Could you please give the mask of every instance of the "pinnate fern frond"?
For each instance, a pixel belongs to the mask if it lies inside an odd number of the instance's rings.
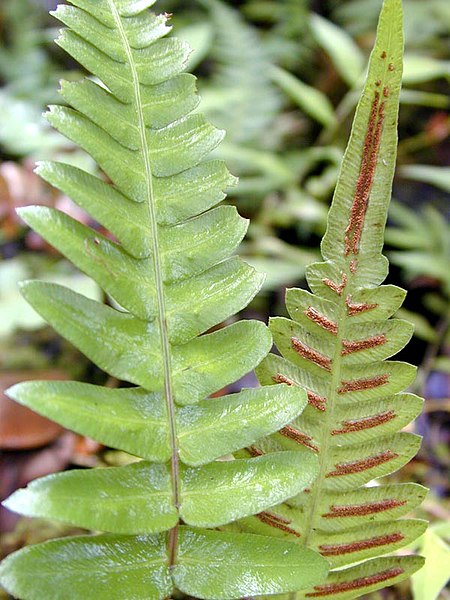
[[[405,292],[392,285],[380,286],[387,274],[387,261],[382,255],[383,236],[395,163],[397,114],[402,67],[401,0],[385,0],[365,87],[359,104],[328,220],[328,227],[321,247],[324,262],[312,264],[306,271],[311,292],[295,289],[287,290],[286,305],[291,318],[274,318],[269,325],[281,356],[271,355],[264,360],[257,371],[264,386],[283,381],[294,389],[307,389],[309,406],[292,424],[254,446],[260,453],[284,449],[306,448],[318,457],[320,465],[319,475],[312,486],[277,509],[285,523],[248,519],[243,522],[247,529],[289,537],[320,552],[329,562],[333,570],[326,582],[296,596],[303,598],[350,599],[405,579],[423,563],[420,557],[382,557],[410,543],[425,530],[425,522],[401,518],[422,501],[425,489],[415,484],[366,485],[374,479],[390,474],[406,464],[417,452],[421,439],[416,435],[399,431],[419,414],[423,400],[403,391],[414,379],[415,369],[408,364],[386,360],[405,346],[412,334],[412,326],[406,322],[390,318],[400,306]]]
[[[71,0],[72,6],[62,4],[54,15],[67,26],[57,42],[99,80],[63,83],[61,93],[69,106],[50,107],[49,122],[92,156],[111,183],[66,164],[42,163],[37,170],[42,177],[64,192],[111,232],[112,238],[101,235],[64,214],[46,207],[28,207],[19,212],[26,222],[97,282],[113,301],[108,307],[58,285],[29,280],[21,285],[24,296],[51,325],[108,374],[136,386],[112,390],[80,382],[27,382],[10,389],[11,397],[67,427],[144,459],[123,467],[65,472],[40,479],[12,495],[5,504],[21,514],[57,519],[105,534],[57,540],[25,549],[7,558],[0,568],[0,582],[17,598],[160,599],[170,597],[174,589],[203,598],[225,598],[291,591],[323,580],[327,564],[317,553],[282,540],[211,530],[286,500],[311,484],[317,469],[317,458],[308,454],[300,464],[296,452],[280,452],[261,457],[215,461],[285,426],[303,410],[307,397],[283,384],[213,399],[206,398],[254,368],[271,348],[271,334],[261,322],[243,321],[208,334],[209,330],[247,305],[262,284],[262,276],[232,254],[245,233],[246,223],[231,206],[214,208],[233,179],[221,162],[206,159],[224,135],[193,110],[197,106],[194,78],[181,72],[190,51],[185,44],[167,36],[167,15],[155,16],[146,10],[155,0]]]

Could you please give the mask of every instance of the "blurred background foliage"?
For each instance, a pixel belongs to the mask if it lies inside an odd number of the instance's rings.
[[[188,68],[197,75],[202,102],[200,108],[214,124],[227,130],[226,140],[216,152],[240,179],[227,198],[252,222],[239,253],[267,275],[265,288],[246,313],[266,321],[270,314],[282,314],[284,289],[288,286],[304,286],[304,267],[318,256],[319,244],[373,40],[382,0],[159,0],[157,10],[172,13],[176,35],[188,41],[193,48]],[[60,282],[99,300],[99,289],[19,221],[14,209],[28,204],[52,205],[99,230],[77,206],[32,174],[36,159],[50,158],[70,162],[91,171],[94,167],[90,158],[48,127],[42,114],[47,104],[61,101],[57,93],[59,78],[75,79],[81,75],[72,61],[52,43],[57,31],[46,11],[56,6],[54,0],[0,0],[0,493],[2,498],[39,475],[77,465],[121,464],[130,458],[54,426],[8,401],[1,392],[15,381],[31,378],[74,378],[117,387],[121,383],[107,377],[46,326],[21,299],[16,282],[33,276]],[[445,586],[449,574],[450,496],[448,473],[450,461],[450,263],[449,159],[450,3],[446,0],[404,0],[406,39],[405,71],[400,113],[398,167],[386,237],[386,252],[392,264],[388,281],[407,288],[409,295],[398,315],[415,323],[415,337],[399,357],[420,366],[414,391],[426,397],[425,410],[414,429],[425,437],[421,453],[397,478],[418,481],[430,487],[429,496],[418,515],[432,520],[432,526],[416,546],[429,560],[413,582],[367,596],[371,600],[429,600],[450,598]],[[16,518],[4,510],[0,515],[0,557],[27,543],[71,532],[57,524]]]

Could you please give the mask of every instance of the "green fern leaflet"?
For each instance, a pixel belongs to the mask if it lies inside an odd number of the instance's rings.
[[[245,320],[208,334],[209,330],[246,306],[261,286],[262,276],[232,254],[245,234],[246,223],[231,206],[214,208],[233,179],[222,163],[206,158],[224,136],[194,110],[198,104],[193,76],[182,73],[190,48],[168,36],[167,15],[156,16],[147,11],[155,0],[73,0],[57,9],[55,16],[67,26],[57,42],[96,78],[62,85],[62,94],[69,107],[51,107],[47,120],[91,155],[111,183],[66,164],[41,163],[38,173],[73,199],[111,232],[117,242],[88,228],[60,212],[44,207],[29,207],[19,212],[26,222],[97,282],[111,298],[111,307],[98,303],[58,285],[31,280],[22,284],[23,295],[49,323],[107,373],[136,386],[113,390],[77,382],[29,382],[17,385],[8,392],[17,401],[71,429],[144,459],[124,467],[66,472],[40,479],[12,495],[5,504],[20,514],[55,519],[104,534],[55,540],[22,550],[5,559],[0,568],[0,582],[14,597],[31,600],[80,598],[118,600],[147,600],[169,598],[175,589],[199,598],[228,598],[293,591],[325,580],[327,564],[320,554],[287,541],[241,533],[220,532],[217,528],[282,502],[310,486],[317,471],[317,457],[306,455],[301,463],[296,452],[278,452],[262,457],[215,461],[280,429],[295,418],[306,406],[306,396],[283,384],[213,399],[207,397],[253,369],[269,352],[273,339],[264,324]]]

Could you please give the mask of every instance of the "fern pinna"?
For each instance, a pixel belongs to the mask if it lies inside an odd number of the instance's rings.
[[[375,558],[405,546],[424,531],[425,523],[419,520],[399,519],[420,503],[425,493],[424,487],[413,484],[366,485],[372,480],[397,470],[411,459],[419,448],[420,438],[410,433],[397,433],[421,411],[422,399],[408,393],[401,393],[414,379],[415,369],[408,364],[385,360],[401,349],[412,336],[412,326],[407,322],[388,318],[399,308],[405,293],[393,285],[381,285],[387,274],[387,261],[382,255],[383,236],[395,163],[397,112],[402,69],[402,25],[400,0],[385,0],[365,87],[358,108],[328,220],[328,227],[321,247],[324,262],[311,265],[306,272],[312,293],[298,289],[288,289],[286,296],[287,309],[292,319],[274,317],[269,325],[281,356],[269,355],[257,370],[260,381],[265,385],[281,382],[308,390],[309,407],[292,424],[254,446],[252,454],[304,446],[319,458],[319,474],[313,485],[276,510],[284,519],[283,524],[253,519],[243,520],[246,529],[287,536],[320,552],[330,563],[332,570],[327,581],[297,595],[302,598],[350,599],[402,580],[419,568],[423,560],[416,556]]]
[[[207,400],[208,396],[253,369],[270,350],[271,334],[261,322],[242,321],[210,333],[204,333],[245,306],[259,289],[263,278],[237,257],[228,258],[245,234],[246,223],[231,206],[214,207],[223,197],[222,190],[234,180],[221,162],[205,159],[224,135],[193,111],[198,102],[193,76],[181,73],[190,49],[183,43],[168,37],[167,15],[155,16],[147,10],[155,0],[74,0],[57,8],[55,16],[68,26],[57,42],[98,79],[62,84],[62,94],[69,107],[53,106],[47,116],[52,125],[91,154],[111,183],[66,164],[44,163],[37,168],[41,176],[73,199],[111,232],[119,243],[88,228],[62,213],[45,207],[30,207],[19,211],[26,222],[100,284],[111,299],[111,306],[103,305],[58,285],[35,281],[22,284],[23,295],[44,318],[107,373],[137,386],[113,390],[79,382],[26,382],[10,389],[11,397],[67,427],[144,459],[123,467],[72,471],[40,479],[9,497],[5,506],[26,515],[58,519],[104,534],[56,540],[22,550],[6,559],[0,568],[0,582],[14,597],[31,600],[80,598],[130,600],[167,598],[176,590],[202,598],[227,598],[292,591],[319,582],[327,575],[326,562],[318,553],[281,539],[213,530],[237,519],[257,513],[286,500],[310,485],[317,471],[317,458],[307,455],[301,463],[296,452],[281,452],[262,457],[216,461],[291,422],[305,406],[307,398],[284,384]]]

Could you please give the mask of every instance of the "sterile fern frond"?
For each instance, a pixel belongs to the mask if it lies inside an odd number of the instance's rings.
[[[41,163],[39,174],[70,197],[112,233],[117,242],[48,207],[27,207],[19,212],[26,222],[90,276],[107,292],[116,308],[101,304],[58,285],[36,281],[22,283],[22,294],[49,323],[107,373],[137,386],[113,390],[77,382],[25,382],[10,389],[10,397],[67,427],[144,459],[128,466],[66,472],[40,479],[10,496],[5,506],[26,515],[56,519],[106,534],[56,540],[22,550],[8,557],[0,567],[0,583],[16,597],[26,600],[59,599],[155,600],[170,597],[175,589],[200,598],[226,598],[292,591],[324,580],[327,563],[316,553],[286,541],[210,529],[265,510],[310,486],[317,471],[317,458],[306,454],[301,463],[296,452],[281,452],[258,458],[215,461],[279,429],[298,415],[306,404],[306,396],[283,384],[212,399],[206,397],[252,370],[268,352],[272,343],[270,333],[260,321],[242,321],[208,334],[211,329],[247,305],[262,284],[262,276],[232,254],[245,233],[247,224],[232,207],[213,208],[233,181],[223,163],[206,159],[224,136],[199,114],[191,114],[198,102],[193,76],[181,73],[189,53],[188,45],[167,36],[167,15],[156,16],[146,10],[155,0],[70,0],[73,6],[61,5],[54,15],[67,26],[57,42],[100,81],[63,82],[61,93],[69,106],[51,106],[48,121],[92,156],[111,183],[66,164]]]

